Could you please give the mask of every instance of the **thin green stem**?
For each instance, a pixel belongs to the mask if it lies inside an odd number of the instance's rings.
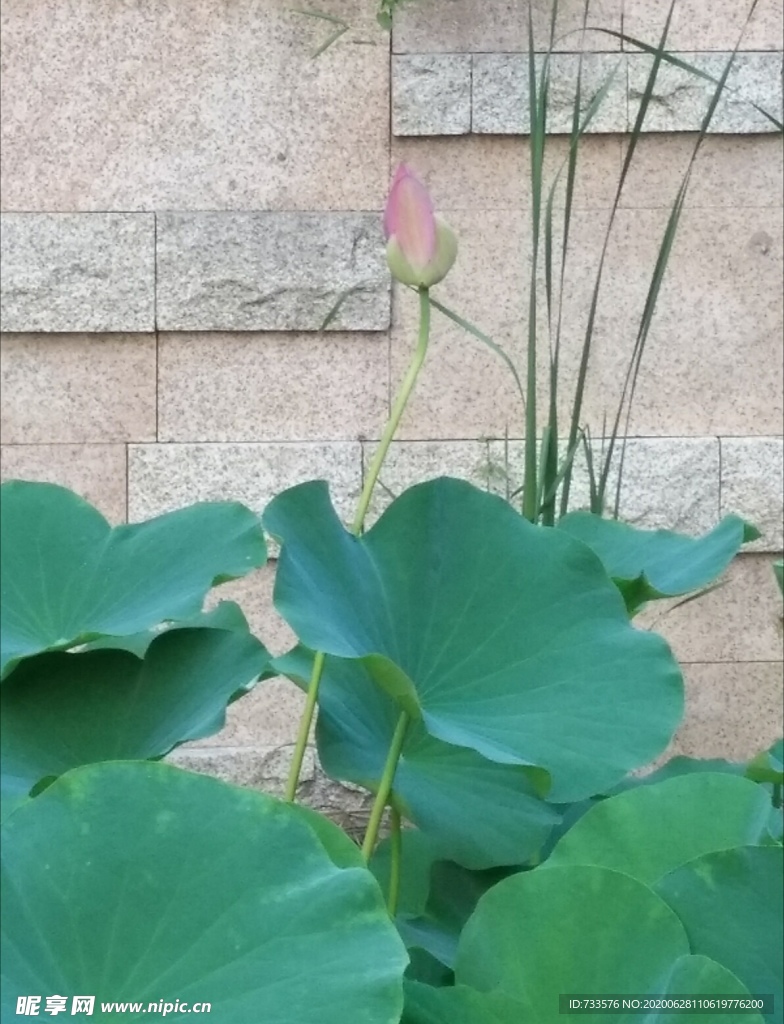
[[[311,679],[307,693],[306,704],[299,725],[299,729],[288,777],[285,793],[285,800],[291,803],[295,801],[305,753],[308,741],[318,695],[318,689],[324,665],[325,655],[319,651],[315,657],[312,670]]]
[[[429,289],[420,287],[420,323],[418,344],[392,408],[390,418],[385,428],[378,448],[375,453],[368,471],[352,529],[355,536],[362,532],[364,521],[381,468],[424,361],[428,347],[430,328],[430,308]]]
[[[352,529],[355,536],[359,536],[362,532],[367,511],[386,455],[426,357],[430,331],[430,301],[428,288],[420,288],[420,322],[418,344],[398,395],[392,407],[390,418],[383,433],[381,441],[372,461],[362,492]],[[284,798],[289,802],[295,801],[305,753],[317,702],[320,683],[325,661],[325,654],[319,651],[315,657],[304,710],[300,723]]]
[[[382,818],[389,799],[399,758],[401,753],[409,718],[407,712],[401,712],[390,746],[377,793],[372,809],[362,846],[362,854],[366,863],[369,861],[376,844]]]
[[[399,898],[402,854],[402,824],[400,812],[392,805],[391,812],[391,847],[390,874],[387,904],[390,917],[394,918],[396,916]]]

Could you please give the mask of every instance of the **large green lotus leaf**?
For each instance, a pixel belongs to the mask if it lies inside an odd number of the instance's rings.
[[[344,658],[362,658],[372,678],[434,737],[454,746],[471,748],[492,762],[541,766],[553,775],[552,801],[574,800],[601,791],[662,751],[680,720],[683,706],[681,674],[664,640],[631,627],[622,599],[594,553],[559,530],[542,530],[525,521],[504,501],[457,480],[440,479],[414,487],[396,499],[370,531],[358,539],[344,529],[330,503],[326,483],[314,482],[290,489],[273,500],[264,513],[265,526],[283,545],[275,589],[275,604],[308,648]]]
[[[690,952],[686,934],[676,915],[651,889],[629,876],[602,867],[566,866],[535,870],[511,876],[484,894],[461,937],[455,974],[457,983],[488,993],[497,993],[517,1004],[517,1017],[502,1018],[503,1024],[528,1020],[543,1024],[560,1024],[564,1016],[558,1012],[560,994],[658,993],[677,959]]]
[[[596,804],[582,816],[558,842],[545,865],[550,866],[573,864],[595,865],[615,869],[651,885],[667,873],[705,853],[759,843],[767,835],[770,812],[770,801],[765,791],[749,780],[732,775],[704,773],[686,775],[624,792]]]
[[[405,1007],[401,1024],[504,1024],[508,1022],[521,1023],[519,1006],[496,993],[481,993],[466,986],[434,987],[411,980],[407,980],[404,987],[405,995]]]
[[[40,780],[95,761],[159,758],[180,743],[219,731],[225,721],[225,709],[232,696],[257,680],[270,659],[263,645],[251,635],[216,629],[180,629],[162,634],[152,642],[143,660],[122,649],[77,653],[51,652],[23,660],[0,689],[0,745],[4,814]]]
[[[653,785],[666,780],[691,774],[710,773],[716,773],[727,774],[742,777],[746,769],[746,764],[742,762],[732,762],[725,759],[706,759],[692,758],[680,755],[670,759],[659,768],[645,775],[630,775],[605,795],[612,795],[632,789]]]
[[[8,818],[3,827],[3,1019],[11,1019],[18,995],[94,994],[97,1001],[151,1001],[163,999],[211,1002],[211,1018],[223,1024],[396,1024],[402,1012],[402,976],[408,957],[386,912],[378,885],[366,869],[337,865],[297,809],[256,792],[241,789],[160,763],[115,763],[89,766],[69,773]],[[151,1024],[161,1015],[142,1013],[133,1019]],[[170,1021],[191,1020],[187,1014],[173,1014]]]
[[[405,985],[405,1007],[403,1024],[518,1024],[527,1018],[521,1017],[521,1005],[513,1000],[505,1000],[496,992],[479,992],[464,985],[458,985],[452,988],[434,988],[408,980]],[[656,983],[660,986],[656,991],[636,994],[671,998],[688,995],[695,997],[748,998],[750,993],[737,977],[716,962],[701,956],[687,955],[677,959],[665,979]],[[589,1020],[614,1021],[631,1024],[642,1019],[647,1024],[670,1024],[674,1015],[672,1011],[663,1008],[643,1013],[628,1014],[614,1011],[610,1014],[588,1014]],[[763,1024],[764,1019],[759,1013],[723,1011],[715,1014],[716,1019],[729,1024]],[[678,1010],[677,1019],[685,1024],[703,1024],[712,1014],[703,1010],[691,1013]]]
[[[73,647],[104,635],[121,636],[143,632],[166,620],[180,619],[200,612],[206,592],[216,583],[243,576],[266,561],[266,548],[259,520],[250,510],[237,503],[201,503],[142,523],[112,528],[98,511],[69,490],[54,485],[12,481],[1,486],[2,614],[0,667],[5,676],[19,659],[47,650]]]
[[[399,931],[409,950],[421,950],[450,970],[454,965],[459,937],[466,922],[473,912],[480,897],[509,873],[509,869],[471,870],[451,861],[441,860],[438,845],[419,829],[404,828],[401,837],[400,879],[396,921]],[[372,855],[369,865],[384,892],[389,892],[391,865],[391,838],[385,838]]]
[[[233,601],[220,601],[213,609],[196,614],[183,619],[169,620],[155,629],[119,637],[105,636],[82,646],[79,650],[95,650],[108,649],[129,651],[138,657],[143,658],[152,641],[163,632],[176,629],[193,628],[203,628],[233,630],[242,633],[250,633],[250,627],[240,606]]]
[[[428,952],[446,967],[454,969],[460,936],[467,921],[474,911],[479,900],[486,892],[509,873],[502,868],[485,871],[472,871],[453,862],[437,861],[432,865],[427,903],[422,915],[399,922],[400,931],[408,947],[418,946]]]
[[[624,595],[631,614],[649,600],[682,595],[702,588],[718,579],[744,544],[761,536],[757,529],[736,516],[727,516],[710,532],[697,539],[665,530],[645,530],[587,512],[581,511],[567,514],[558,523],[558,528],[585,543],[595,551]]]
[[[404,815],[437,842],[440,856],[477,869],[524,862],[538,851],[560,817],[555,809],[540,798],[539,792],[550,785],[546,773],[520,765],[497,764],[468,748],[452,746],[428,734],[421,719],[410,723],[394,778],[393,797]],[[394,700],[373,683],[372,676],[365,662],[327,657],[319,688],[319,714],[316,734],[321,764],[329,776],[377,790],[400,710]],[[310,675],[314,655],[301,647],[274,661],[274,668],[304,686]]]
[[[398,905],[398,914],[408,917],[416,917],[424,915],[429,895],[432,868],[439,856],[438,848],[434,840],[419,829],[406,827],[401,830],[401,854]],[[375,848],[368,864],[384,893],[388,893],[391,874],[391,837],[385,837]]]
[[[747,846],[708,853],[674,870],[657,883],[656,890],[676,912],[684,924],[693,952],[715,960],[734,973],[753,994],[774,994],[776,1011],[766,1018],[780,1024],[784,1016],[784,890],[784,850],[779,846]],[[723,809],[717,806],[716,813],[721,814]]]

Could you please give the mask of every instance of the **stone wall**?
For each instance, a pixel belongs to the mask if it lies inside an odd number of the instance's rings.
[[[351,28],[317,60],[310,57],[332,28],[279,0],[6,0],[3,8],[2,265],[2,475],[58,481],[82,493],[114,521],[144,518],[198,499],[236,498],[259,510],[276,491],[306,478],[327,477],[338,507],[348,515],[411,348],[417,310],[408,295],[391,289],[380,246],[379,217],[394,164],[404,159],[420,172],[460,237],[459,262],[437,295],[521,358],[525,334],[530,217],[526,130],[527,4],[519,0],[418,0],[402,8],[391,40],[375,23],[373,0],[326,0],[320,5]],[[665,632],[686,670],[690,713],[675,748],[691,754],[743,757],[768,744],[781,732],[781,616],[769,562],[782,547],[782,140],[760,108],[781,118],[782,4],[760,0],[710,136],[702,148],[644,362],[632,419],[623,511],[635,523],[701,532],[731,510],[758,522],[764,538],[734,564],[723,587],[696,603],[649,612],[646,623]],[[522,412],[509,373],[496,357],[445,319],[436,319],[429,368],[407,413],[383,479],[392,494],[422,478],[448,472],[502,492],[519,477]],[[646,133],[623,192],[608,258],[585,414],[596,434],[615,401],[666,219],[708,102],[710,85],[671,68],[661,75]],[[612,93],[585,146],[575,194],[566,304],[564,377],[573,376],[597,260],[649,57],[609,33],[589,33],[586,84],[613,70]],[[231,708],[226,730],[175,755],[183,764],[275,789],[295,730],[299,696],[286,681],[274,681]],[[669,47],[710,74],[720,74],[744,21],[746,0],[679,0]],[[565,155],[583,2],[562,0],[547,172],[552,178]],[[669,5],[663,0],[594,0],[592,23],[656,44]],[[255,577],[220,589],[238,598],[265,643],[282,652],[291,636],[269,607],[274,563]],[[549,0],[533,0],[535,44],[541,51],[548,36]],[[329,803],[312,762],[307,785],[315,802]],[[325,333],[317,329],[345,289],[352,291]],[[341,795],[345,814],[362,813],[359,795]]]

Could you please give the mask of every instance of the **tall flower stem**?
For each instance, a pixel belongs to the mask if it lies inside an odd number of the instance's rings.
[[[362,852],[365,862],[369,861],[376,844],[382,818],[389,799],[409,720],[407,712],[401,712],[392,739],[374,803],[371,812],[362,846]]]
[[[425,359],[430,336],[430,301],[428,288],[419,287],[420,320],[418,343],[398,394],[393,404],[388,421],[366,477],[351,532],[358,537],[362,533],[365,519],[382,466]],[[304,710],[300,723],[284,797],[289,802],[295,801],[305,753],[317,702],[320,682],[326,656],[320,651],[315,657]]]
[[[408,402],[425,359],[429,340],[430,326],[430,308],[429,289],[419,287],[420,311],[419,337],[417,347],[391,411],[390,418],[383,433],[379,446],[374,455],[364,485],[354,522],[352,532],[358,536],[362,532],[364,521],[379,474],[390,445]]]
[[[322,652],[317,652],[314,659],[310,682],[306,698],[306,704],[299,725],[298,733],[285,791],[285,800],[292,804],[295,800],[308,740],[317,701],[319,685],[324,666],[325,656]]]
[[[391,810],[391,842],[390,875],[387,902],[388,911],[391,918],[396,916],[399,899],[402,853],[402,823],[400,811],[394,805]]]

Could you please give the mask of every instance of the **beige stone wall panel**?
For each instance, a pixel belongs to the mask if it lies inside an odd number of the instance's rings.
[[[668,640],[678,660],[683,664],[715,662],[782,662],[782,614],[781,597],[772,570],[773,554],[743,554],[733,562],[721,582],[721,586],[698,599],[673,609],[674,602],[654,602],[636,619],[636,623],[659,632]]]
[[[3,396],[0,431],[6,444],[97,443],[153,440],[156,432],[156,340],[154,335],[7,334],[0,336],[0,373]]]
[[[127,0],[7,0],[2,11],[3,105],[2,167],[4,209],[18,210],[296,209],[380,209],[388,182],[388,38],[376,25],[371,4],[361,0],[343,0],[330,11],[344,18],[352,29],[316,61],[311,55],[332,29],[326,22],[303,16],[277,0],[189,0],[152,0],[143,4]]]
[[[781,208],[690,210],[683,215],[647,342],[628,433],[639,436],[775,435],[781,431],[783,389],[781,352],[783,245]],[[618,213],[602,288],[585,405],[585,420],[599,433],[605,411],[614,416],[669,211],[637,209]],[[574,253],[569,269],[563,353],[564,382],[574,379],[596,271],[603,230],[597,214],[578,212],[572,230]]]
[[[422,0],[402,6],[397,16],[393,36],[393,48],[395,53],[448,52],[501,52],[528,51],[528,0],[484,0],[480,3],[470,0]],[[584,38],[582,32],[584,0],[560,0],[556,34],[558,51],[577,52],[583,49],[612,51],[621,48],[618,39],[604,33],[589,31]],[[532,0],[531,11],[533,20],[535,48],[540,51],[548,50],[551,28],[552,0]],[[622,0],[592,0],[589,25],[620,31]]]
[[[382,428],[388,410],[388,338],[377,334],[327,335],[299,334],[161,334],[160,340],[159,375],[160,437],[162,441],[342,440],[372,435]]]
[[[71,489],[96,507],[114,526],[126,520],[127,485],[126,476],[126,447],[121,444],[9,444],[0,447],[0,476],[3,480],[16,479],[58,484]]]
[[[729,136],[722,135],[705,138],[695,162],[686,200],[686,207],[707,208],[781,207],[784,203],[784,139],[776,135]],[[633,208],[662,207],[671,208],[693,153],[697,135],[688,133],[681,135],[656,134],[643,137],[639,140],[621,200],[621,206]]]
[[[530,208],[530,147],[528,138],[472,135],[459,138],[393,138],[392,143],[392,162],[406,161],[426,183],[439,209],[484,211],[509,210],[517,214]],[[621,136],[588,136],[581,144],[573,203],[575,209],[608,207],[613,201],[621,168]],[[559,137],[548,139],[545,162],[545,185],[548,190],[559,173],[562,186],[565,178],[564,163],[568,157],[569,140]],[[555,204],[559,208],[564,205],[563,186],[556,190]]]
[[[668,752],[668,757],[678,755],[701,758],[724,758],[736,761],[744,761],[771,746],[784,732],[782,717],[782,686],[784,679],[781,662],[742,662],[734,664],[694,664],[686,667],[686,717]]]
[[[629,432],[633,436],[689,437],[780,433],[783,411],[781,346],[783,253],[781,208],[689,210],[683,216],[644,355]],[[456,267],[433,294],[506,348],[523,376],[527,334],[531,223],[522,212],[445,210],[461,238]],[[489,349],[434,312],[432,344],[425,373],[403,421],[401,437],[415,439],[521,436],[523,411],[509,371]],[[600,296],[582,421],[599,435],[605,415],[613,421],[669,211],[635,209],[618,212]],[[607,210],[578,210],[573,213],[564,303],[559,399],[561,424],[569,423],[573,391],[608,215]],[[391,380],[400,380],[414,341],[418,314],[414,297],[400,291],[395,295]],[[548,340],[544,291],[540,286],[538,343],[541,371],[545,370]],[[541,388],[538,401],[543,412],[547,393]]]
[[[732,50],[739,40],[751,3],[738,0],[677,0],[667,39],[668,48],[674,50]],[[784,48],[784,8],[779,0],[760,0],[741,42],[741,50],[774,50]],[[624,0],[624,33],[644,41],[658,43],[665,24],[671,0]]]

